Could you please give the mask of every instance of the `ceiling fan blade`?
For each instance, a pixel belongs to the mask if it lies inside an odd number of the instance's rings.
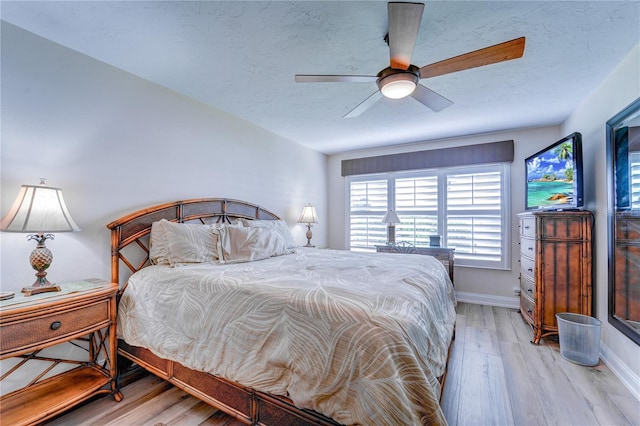
[[[418,84],[415,89],[411,96],[435,112],[438,112],[452,105],[453,102],[439,94],[420,84]]]
[[[377,80],[377,76],[354,75],[306,75],[297,74],[295,77],[295,81],[299,83],[307,83],[330,82],[374,82]]]
[[[376,91],[362,102],[346,114],[343,118],[352,118],[356,117],[360,115],[370,107],[382,98],[382,95],[380,91]]]
[[[402,69],[407,70],[410,64],[422,18],[424,8],[424,4],[420,3],[406,3],[390,2],[388,5],[388,19],[389,33],[388,38],[390,53],[390,64],[391,68]]]
[[[431,64],[423,66],[420,70],[420,78],[428,78],[491,64],[519,58],[523,56],[525,44],[525,37],[520,38],[505,42],[464,54]]]

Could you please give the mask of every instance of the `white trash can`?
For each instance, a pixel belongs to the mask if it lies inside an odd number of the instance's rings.
[[[574,313],[558,313],[556,316],[558,327],[560,350],[561,356],[565,359],[574,363],[586,366],[592,366],[597,365],[599,361],[601,321],[592,317]]]

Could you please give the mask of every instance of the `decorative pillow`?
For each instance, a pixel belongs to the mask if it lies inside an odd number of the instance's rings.
[[[217,232],[211,225],[175,223],[163,219],[152,224],[150,243],[150,260],[156,264],[169,264],[173,266],[182,263],[193,263],[214,262],[218,260],[218,237]]]
[[[258,227],[267,228],[271,229],[280,234],[287,244],[287,248],[294,248],[298,246],[298,245],[295,241],[287,224],[284,220],[253,220],[242,218],[241,220],[243,225],[246,227]]]
[[[283,237],[272,229],[265,227],[226,227],[219,230],[219,243],[220,263],[233,263],[246,262],[264,259],[269,257],[287,254],[293,252],[287,246]]]

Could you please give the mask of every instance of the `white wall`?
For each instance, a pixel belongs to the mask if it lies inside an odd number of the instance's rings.
[[[507,271],[459,267],[455,267],[455,287],[461,301],[473,301],[501,306],[518,307],[518,300],[513,291],[514,287],[519,287],[519,267],[518,224],[516,214],[524,210],[524,183],[525,179],[524,159],[562,137],[559,126],[542,128],[524,129],[443,140],[431,141],[386,148],[356,151],[329,156],[329,184],[330,226],[329,243],[332,248],[346,248],[346,181],[341,175],[341,160],[394,153],[436,149],[509,140],[514,140],[514,160],[511,167],[511,270]],[[437,114],[433,114],[432,119],[437,121]]]
[[[640,96],[640,44],[638,44],[603,82],[563,124],[563,131],[568,132],[572,129],[579,129],[583,135],[583,150],[585,154],[585,174],[595,191],[595,203],[592,208],[595,212],[595,239],[596,243],[594,252],[595,278],[594,288],[595,314],[602,322],[602,336],[603,353],[609,366],[619,369],[618,376],[629,378],[627,383],[638,398],[640,398],[640,347],[608,323],[608,277],[607,194],[608,190],[606,178],[606,136],[605,123],[616,114]]]
[[[326,246],[328,229],[326,202],[327,160],[325,156],[249,123],[27,32],[2,21],[1,202],[1,214],[6,214],[22,184],[37,184],[45,176],[48,185],[62,187],[67,205],[82,231],[77,233],[58,233],[47,245],[55,256],[47,278],[56,282],[93,277],[110,279],[110,236],[105,224],[127,213],[158,203],[200,197],[227,197],[253,202],[279,215],[288,222],[298,242],[305,243],[303,225],[296,222],[305,204],[311,201],[317,208],[321,223],[314,226],[314,243]],[[0,233],[0,285],[2,289],[18,289],[33,282],[36,278],[27,260],[36,243],[26,241],[24,234]]]

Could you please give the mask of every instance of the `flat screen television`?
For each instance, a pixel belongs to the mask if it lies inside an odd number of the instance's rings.
[[[583,195],[583,175],[581,134],[577,132],[569,135],[525,159],[526,187],[526,210],[573,210],[581,208],[584,204]]]

